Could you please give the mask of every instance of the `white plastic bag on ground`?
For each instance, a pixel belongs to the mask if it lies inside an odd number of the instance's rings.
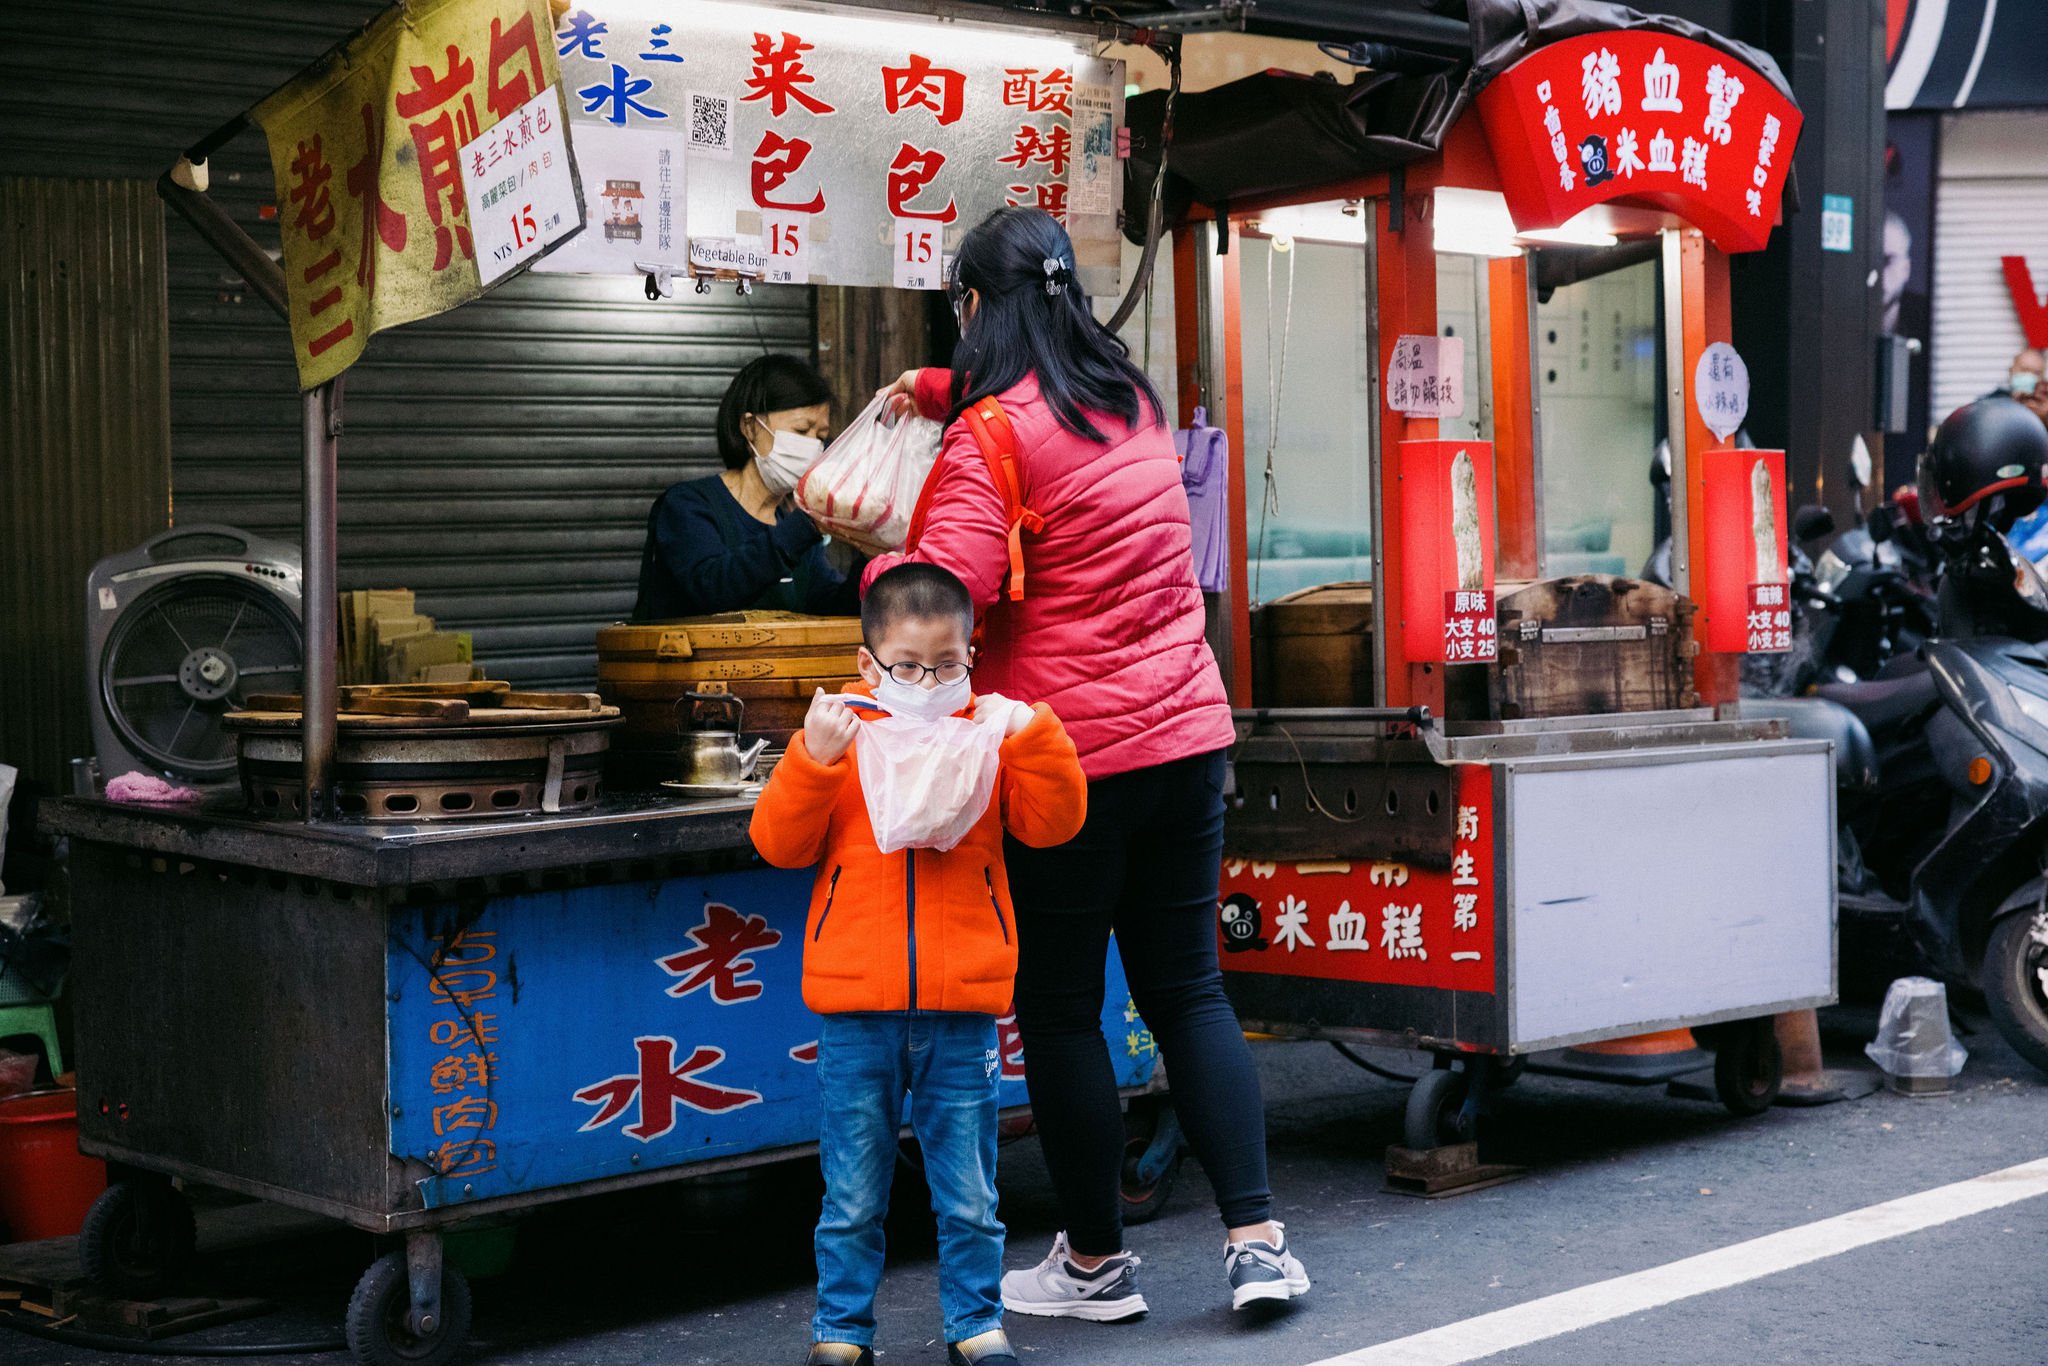
[[[1865,1046],[1865,1052],[1889,1076],[1901,1078],[1954,1078],[1962,1069],[1969,1054],[1952,1036],[1944,985],[1924,977],[1905,977],[1891,983],[1883,1003],[1876,1040]]]
[[[901,549],[907,539],[917,498],[939,454],[941,425],[913,414],[887,424],[884,403],[877,397],[839,435],[797,484],[796,502],[825,532],[869,551]]]
[[[886,855],[908,848],[954,849],[986,813],[998,777],[1004,729],[1000,724],[984,724],[962,717],[947,717],[935,722],[917,722],[886,716],[861,724],[855,733],[858,767],[865,801],[880,851]]]

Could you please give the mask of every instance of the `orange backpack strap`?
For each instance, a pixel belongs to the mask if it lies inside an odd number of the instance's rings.
[[[1025,598],[1026,577],[1022,541],[1023,532],[1040,533],[1045,521],[1037,512],[1023,505],[1014,433],[1004,410],[992,395],[979,400],[961,415],[987,462],[995,486],[1005,504],[1008,533],[1010,573],[1008,595],[1014,602]]]

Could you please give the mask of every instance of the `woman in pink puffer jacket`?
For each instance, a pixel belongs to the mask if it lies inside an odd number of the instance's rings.
[[[1019,938],[1016,1008],[1037,1128],[1066,1223],[1044,1263],[1004,1276],[1004,1303],[1012,1312],[1111,1321],[1146,1311],[1120,1225],[1123,1121],[1102,1029],[1103,963],[1113,929],[1134,1000],[1169,1066],[1179,1117],[1214,1189],[1227,1231],[1225,1266],[1235,1307],[1305,1293],[1309,1280],[1270,1213],[1262,1101],[1251,1055],[1223,989],[1215,947],[1226,753],[1234,738],[1227,694],[1207,642],[1178,461],[1158,397],[1121,342],[1097,323],[1075,281],[1073,248],[1063,227],[1042,210],[1001,209],[962,239],[948,287],[964,334],[951,368],[908,372],[885,392],[947,425],[940,458],[920,499],[917,540],[905,556],[884,556],[868,568],[869,579],[907,558],[943,566],[968,584],[984,627],[974,689],[1050,705],[1076,741],[1089,782],[1087,824],[1072,843],[1052,850],[1006,849]],[[1043,521],[1022,539],[1026,594],[1010,597],[1009,509],[961,412],[993,394],[1013,428],[1022,505]]]

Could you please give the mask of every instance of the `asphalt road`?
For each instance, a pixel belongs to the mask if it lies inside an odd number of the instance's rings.
[[[1199,1168],[1190,1162],[1165,1216],[1131,1232],[1152,1314],[1138,1323],[1108,1326],[1012,1317],[1010,1328],[1026,1362],[1301,1366],[2048,1156],[2048,1082],[2014,1057],[1977,1017],[1972,1060],[1950,1096],[1910,1099],[1882,1093],[1849,1104],[1735,1120],[1716,1106],[1651,1091],[1532,1077],[1510,1092],[1486,1143],[1488,1158],[1527,1165],[1527,1179],[1445,1201],[1385,1194],[1381,1154],[1398,1137],[1405,1089],[1361,1072],[1322,1045],[1261,1044],[1276,1194],[1316,1289],[1288,1313],[1232,1314],[1220,1272],[1221,1236]],[[478,1283],[470,1362],[536,1366],[802,1362],[811,1303],[810,1225],[818,1197],[814,1169],[784,1167],[702,1188],[676,1188],[548,1210],[520,1227],[511,1271]],[[2048,1359],[2048,1312],[2039,1268],[2048,1264],[2048,1200],[2033,1198],[1946,1222],[1487,1357],[1511,1363],[2039,1363]],[[330,1338],[370,1245],[356,1234],[317,1234],[284,1246],[216,1255],[202,1274],[208,1293],[262,1290],[282,1303],[271,1318],[192,1336],[200,1342]],[[900,1181],[879,1355],[885,1363],[941,1363],[932,1240],[919,1188]],[[1042,1256],[1056,1221],[1034,1142],[1005,1148],[1002,1185],[1014,1265]],[[1834,1011],[1825,1018],[1832,1066],[1868,1069],[1856,1046],[1875,1012]],[[26,1366],[116,1359],[0,1333],[0,1360]],[[311,1366],[334,1356],[272,1358]]]

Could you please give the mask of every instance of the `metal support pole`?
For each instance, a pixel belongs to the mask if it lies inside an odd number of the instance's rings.
[[[1662,230],[1661,266],[1664,291],[1666,373],[1661,378],[1667,389],[1667,440],[1670,453],[1669,492],[1671,523],[1671,584],[1678,595],[1691,597],[1690,522],[1688,471],[1693,452],[1687,448],[1690,376],[1686,371],[1687,352],[1685,342],[1687,300],[1681,229],[1669,228]]]
[[[304,643],[302,741],[303,767],[303,817],[308,824],[328,820],[332,768],[336,743],[338,696],[336,557],[337,525],[337,445],[341,422],[341,381],[338,377],[303,394],[302,606]]]
[[[156,187],[161,198],[193,227],[195,231],[241,274],[252,290],[282,318],[290,320],[285,278],[281,266],[209,196],[177,184],[168,172],[160,177]]]

